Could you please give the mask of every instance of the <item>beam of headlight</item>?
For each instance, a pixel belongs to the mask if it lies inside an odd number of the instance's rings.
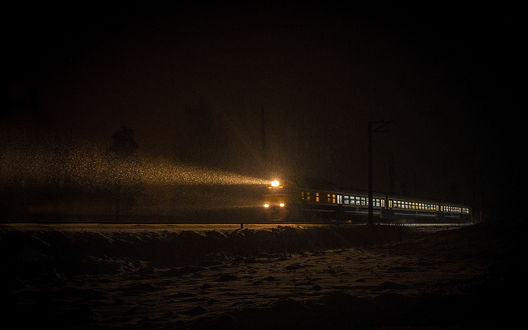
[[[163,159],[122,160],[113,158],[98,147],[83,147],[68,152],[54,153],[44,149],[24,152],[13,150],[5,151],[0,154],[0,182],[21,182],[30,181],[34,183],[53,184],[68,181],[83,185],[134,184],[140,181],[145,184],[162,185],[269,185],[268,180],[242,175],[227,171],[176,163]]]
[[[278,187],[280,184],[281,183],[277,180],[273,180],[272,182],[271,180],[271,186],[274,187]]]

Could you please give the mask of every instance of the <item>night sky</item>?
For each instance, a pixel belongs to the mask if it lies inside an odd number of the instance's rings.
[[[0,146],[3,151],[14,148],[48,148],[58,145],[111,144],[111,135],[122,126],[133,128],[141,157],[202,165],[260,177],[273,175],[315,177],[344,188],[367,189],[367,121],[392,120],[386,131],[374,137],[374,190],[472,204],[478,194],[486,201],[509,198],[502,193],[518,187],[518,154],[506,151],[522,142],[517,99],[520,88],[521,39],[519,12],[517,8],[460,6],[400,8],[394,5],[380,8],[367,8],[323,2],[319,4],[251,6],[196,4],[190,5],[157,6],[139,2],[104,4],[84,1],[73,4],[11,4],[3,9]],[[262,112],[266,137],[266,162],[262,158]]]

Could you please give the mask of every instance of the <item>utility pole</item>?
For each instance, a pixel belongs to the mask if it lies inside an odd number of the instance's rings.
[[[266,149],[266,131],[265,124],[266,126],[265,119],[265,115],[264,108],[261,108],[261,141],[262,161],[262,165],[265,170],[268,169]]]
[[[373,219],[373,205],[372,201],[373,197],[372,184],[373,186],[372,173],[372,130],[373,122],[369,121],[368,124],[368,223],[372,225]]]
[[[394,121],[369,121],[368,124],[368,223],[371,224],[373,223],[373,179],[372,158],[373,148],[372,143],[372,139],[373,133],[387,132],[386,126]]]

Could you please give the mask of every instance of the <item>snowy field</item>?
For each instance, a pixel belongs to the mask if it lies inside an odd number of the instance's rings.
[[[513,298],[524,288],[525,274],[520,264],[520,232],[482,226],[446,227],[454,230],[437,230],[400,226],[302,225],[245,225],[242,231],[239,225],[130,225],[71,224],[52,225],[22,224],[0,226],[0,246],[4,262],[2,276],[3,311],[20,327],[75,328],[253,329],[292,328],[326,329],[347,328],[513,328],[521,307]]]

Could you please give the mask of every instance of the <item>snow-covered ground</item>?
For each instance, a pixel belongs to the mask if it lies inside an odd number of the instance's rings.
[[[76,328],[110,327],[127,328],[258,328],[369,328],[392,327],[433,328],[471,328],[505,326],[515,318],[515,305],[510,297],[513,289],[525,287],[516,281],[524,274],[518,266],[516,235],[481,226],[470,226],[454,230],[430,232],[402,226],[296,225],[246,225],[242,231],[237,225],[192,225],[97,225],[93,224],[35,225],[25,224],[0,226],[0,247],[5,261],[2,281],[6,315],[25,325]]]

